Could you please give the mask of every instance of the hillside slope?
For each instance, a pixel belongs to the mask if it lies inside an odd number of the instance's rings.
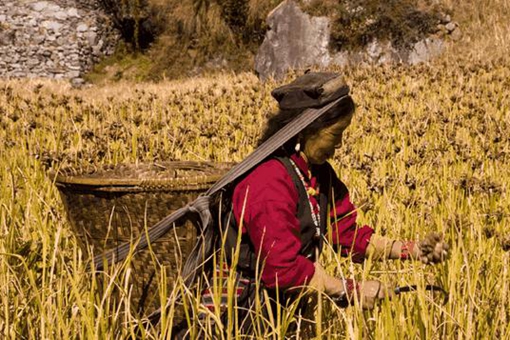
[[[121,29],[125,43],[120,46],[116,55],[97,66],[96,71],[88,79],[95,80],[103,78],[102,73],[106,73],[110,79],[126,79],[153,80],[170,79],[228,71],[233,72],[252,71],[254,55],[262,42],[267,29],[265,21],[268,13],[283,0],[204,0],[166,1],[150,0],[144,3],[137,0],[128,0],[126,6],[114,6],[117,2],[110,0],[101,0],[110,11]],[[303,9],[311,15],[322,16],[327,15],[331,21],[331,38],[330,49],[335,50],[356,50],[364,47],[374,39],[391,42],[395,46],[409,45],[437,31],[437,26],[447,14],[452,14],[454,7],[447,3],[413,0],[380,2],[375,0],[339,1],[313,1],[302,2]]]

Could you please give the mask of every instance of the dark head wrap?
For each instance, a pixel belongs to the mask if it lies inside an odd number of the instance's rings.
[[[310,108],[316,108],[321,107],[339,98],[349,94],[349,88],[342,76],[336,73],[318,72],[308,72],[286,85],[274,89],[271,94],[278,102],[279,108],[285,110],[289,109]]]

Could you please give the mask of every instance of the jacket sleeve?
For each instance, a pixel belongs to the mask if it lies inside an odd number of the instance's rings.
[[[350,199],[348,190],[343,182],[341,182],[332,170],[332,196],[334,203],[330,211],[329,215],[331,223],[331,229],[332,241],[336,248],[340,248],[342,255],[346,256],[351,254],[354,261],[361,262],[364,258],[369,242],[374,230],[368,226],[360,226],[356,223],[357,215],[357,211]]]
[[[301,248],[300,223],[296,216],[298,195],[296,188],[286,170],[280,162],[274,160],[263,164],[235,187],[233,197],[233,205],[235,218],[243,229],[243,233],[247,233],[262,267],[261,278],[266,287],[271,288],[279,287],[284,289],[304,285],[311,279],[315,270],[313,264],[310,260],[299,254]]]

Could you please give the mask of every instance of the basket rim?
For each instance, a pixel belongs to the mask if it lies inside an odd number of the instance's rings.
[[[58,185],[76,185],[94,187],[173,187],[185,184],[190,185],[210,184],[220,179],[224,175],[220,172],[203,175],[198,175],[186,177],[162,177],[154,178],[146,176],[134,178],[104,177],[88,177],[83,174],[69,175],[61,174],[67,170],[75,170],[72,168],[66,168],[58,170],[49,170],[49,177]],[[215,165],[220,165],[225,167],[226,171],[235,163],[227,162],[214,162],[206,161],[202,162],[188,161],[170,161],[163,164],[171,163],[176,165],[180,165],[182,168],[191,167],[199,165],[206,165],[213,169]],[[159,165],[156,163],[139,163],[137,164],[123,164],[132,166]]]
[[[213,175],[195,176],[184,178],[160,178],[156,179],[146,178],[136,179],[88,178],[81,178],[77,176],[67,176],[57,175],[53,177],[56,184],[59,185],[79,185],[93,187],[156,187],[154,186],[169,187],[176,186],[184,184],[193,185],[205,184],[215,182],[221,178],[221,175]]]

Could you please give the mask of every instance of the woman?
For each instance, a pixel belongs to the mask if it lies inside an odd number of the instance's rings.
[[[266,130],[259,142],[261,144],[307,109],[317,109],[334,103],[330,109],[284,145],[269,158],[257,166],[234,186],[231,200],[233,216],[229,216],[226,241],[226,254],[242,278],[238,283],[244,290],[238,290],[242,302],[238,303],[249,310],[254,298],[253,282],[259,272],[262,285],[272,298],[281,302],[294,299],[298,287],[307,287],[343,301],[353,302],[357,298],[362,308],[373,308],[376,301],[391,295],[391,291],[378,281],[355,282],[349,279],[345,280],[329,275],[317,261],[324,242],[329,238],[333,246],[339,248],[342,255],[351,255],[354,260],[359,262],[368,257],[376,259],[416,259],[426,263],[443,261],[449,248],[437,234],[429,235],[423,243],[394,240],[374,234],[372,227],[356,225],[356,208],[351,202],[347,188],[338,178],[327,161],[341,145],[343,133],[350,124],[354,113],[354,103],[349,94],[349,89],[342,77],[334,73],[314,73],[308,72],[289,84],[276,89],[271,94],[279,103],[279,112],[269,119]],[[237,249],[239,256],[234,260],[232,255]],[[211,300],[205,299],[205,304],[211,306]],[[243,327],[249,329],[249,320]]]

